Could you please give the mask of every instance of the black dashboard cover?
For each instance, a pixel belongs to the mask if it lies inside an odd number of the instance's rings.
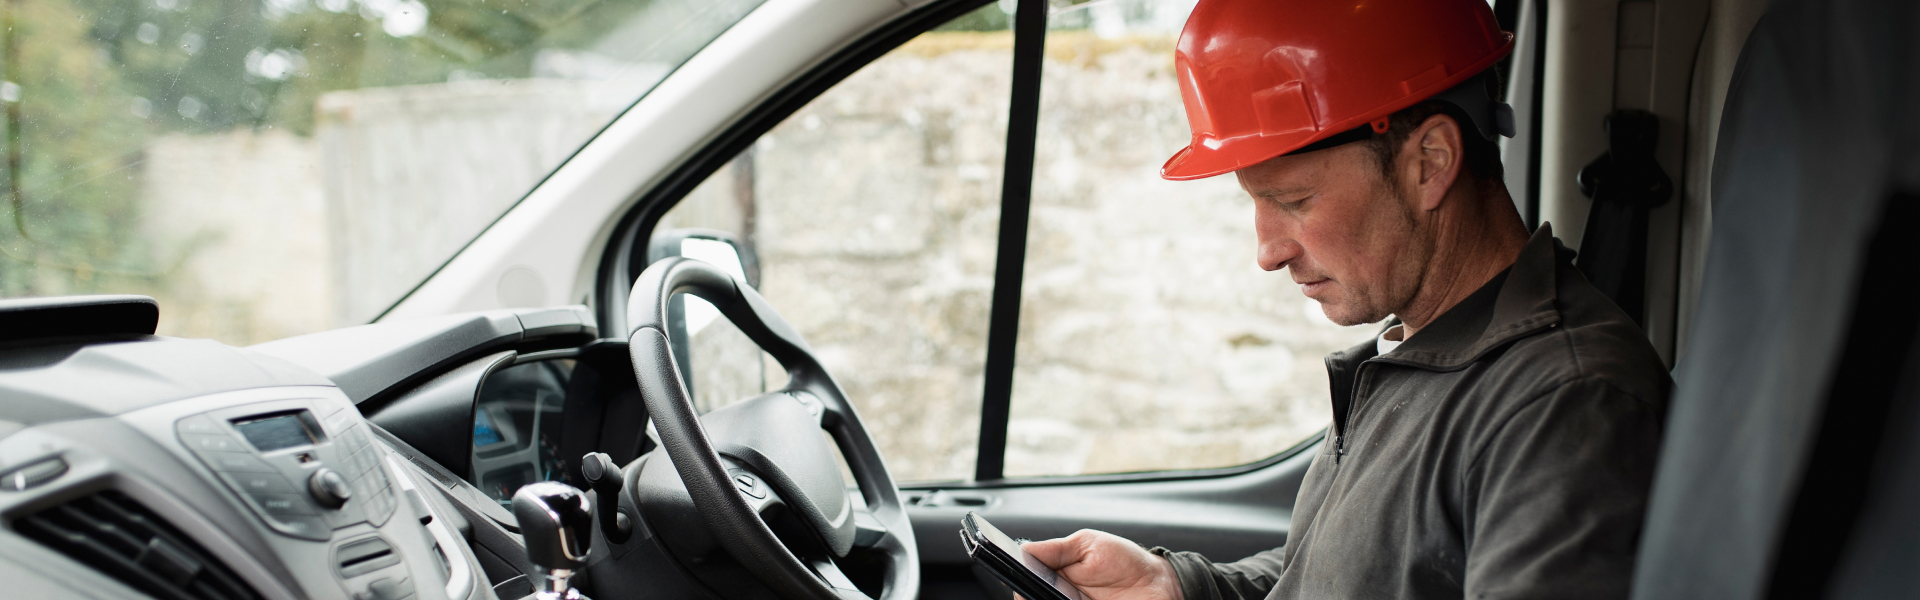
[[[0,300],[0,342],[12,342],[57,337],[120,335],[151,335],[155,333],[158,319],[158,304],[153,298],[135,295],[91,295]]]

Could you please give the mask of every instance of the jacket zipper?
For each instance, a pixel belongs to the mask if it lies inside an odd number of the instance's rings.
[[[1334,441],[1335,445],[1333,463],[1338,466],[1345,453],[1344,446],[1345,434],[1351,423],[1353,414],[1357,407],[1359,395],[1366,384],[1367,366],[1376,359],[1368,359],[1360,363],[1355,369],[1354,385],[1350,388],[1347,408],[1336,418]]]

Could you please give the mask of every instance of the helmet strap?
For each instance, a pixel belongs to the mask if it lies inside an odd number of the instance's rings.
[[[1498,100],[1496,96],[1497,79],[1493,69],[1489,68],[1459,84],[1430,98],[1436,100],[1447,102],[1457,107],[1469,117],[1480,134],[1488,140],[1495,140],[1497,135],[1512,138],[1515,134],[1512,106]]]
[[[1330,148],[1354,142],[1370,139],[1375,134],[1368,125],[1363,125],[1312,143],[1283,155],[1291,156]]]

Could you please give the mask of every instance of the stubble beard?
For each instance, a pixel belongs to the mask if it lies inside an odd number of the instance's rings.
[[[1427,264],[1433,255],[1432,240],[1421,231],[1422,227],[1405,193],[1392,183],[1381,180],[1378,193],[1385,197],[1378,200],[1399,209],[1401,219],[1386,221],[1400,228],[1390,234],[1403,240],[1400,251],[1393,259],[1386,279],[1365,287],[1340,287],[1354,297],[1338,304],[1322,304],[1323,315],[1340,326],[1351,326],[1381,322],[1409,306],[1423,287]]]

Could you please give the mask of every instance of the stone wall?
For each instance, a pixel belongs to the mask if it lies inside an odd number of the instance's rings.
[[[760,140],[752,151],[753,238],[761,261],[761,291],[802,334],[853,399],[897,477],[912,480],[967,478],[973,470],[995,253],[1010,74],[1010,40],[1003,34],[954,33],[925,36],[868,66],[793,115]],[[737,202],[740,161],[711,178],[663,219],[659,227],[704,227],[747,233]],[[695,350],[696,372],[716,360]],[[702,335],[731,336],[730,327],[715,325]]]
[[[1008,456],[1010,475],[1044,475],[1223,466],[1267,457],[1327,425],[1323,354],[1368,337],[1368,328],[1340,328],[1326,322],[1283,273],[1263,273],[1254,264],[1251,207],[1230,176],[1190,183],[1160,180],[1157,167],[1187,136],[1169,59],[1172,37],[1101,37],[1055,32],[1048,48]],[[803,333],[858,405],[897,475],[904,480],[965,479],[973,472],[998,224],[1012,40],[1003,33],[931,33],[871,64],[786,120],[667,215],[659,226],[732,230],[753,241],[761,260],[761,291]],[[163,300],[166,333],[207,336],[242,344],[367,321],[485,227],[621,108],[605,84],[533,80],[468,82],[340,93],[323,98],[316,139],[275,132],[165,138],[149,147],[147,230],[185,260],[186,281]],[[783,381],[724,320],[695,337],[695,387],[702,407],[716,406]]]
[[[1368,337],[1370,329],[1336,327],[1281,273],[1264,273],[1254,265],[1251,205],[1230,176],[1197,182],[1166,182],[1157,167],[1188,138],[1177,87],[1170,73],[1171,38],[1105,38],[1056,32],[1048,48],[1007,466],[1009,475],[1050,475],[1226,466],[1271,456],[1327,425],[1328,405],[1322,355]],[[761,258],[762,292],[805,335],[858,405],[899,478],[913,480],[968,478],[974,463],[995,251],[1011,54],[1004,34],[928,34],[867,67],[775,127],[752,151],[750,180],[734,166],[715,175],[662,221],[661,227],[708,227],[750,235]],[[722,359],[717,340],[695,350],[696,377]],[[748,228],[739,202],[741,181],[752,181],[754,227]],[[734,339],[738,332],[715,325],[700,337]]]
[[[1028,244],[1007,469],[1008,475],[1049,475],[1214,467],[1246,463],[1274,455],[1327,425],[1331,415],[1322,356],[1368,337],[1370,327],[1342,328],[1330,323],[1285,273],[1265,273],[1256,266],[1251,202],[1231,175],[1176,183],[1159,178],[1159,166],[1189,140],[1180,95],[1171,67],[1172,36],[1110,36],[1054,32],[1049,38],[1036,157],[1035,199]]]

